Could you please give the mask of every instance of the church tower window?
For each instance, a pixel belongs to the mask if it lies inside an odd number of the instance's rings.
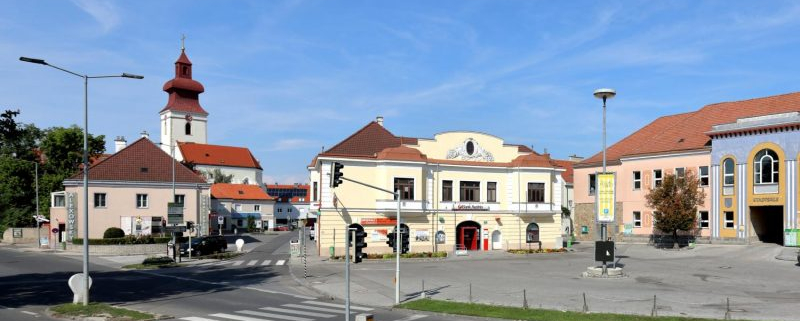
[[[189,122],[188,121],[185,125],[185,135],[191,135],[191,123]]]

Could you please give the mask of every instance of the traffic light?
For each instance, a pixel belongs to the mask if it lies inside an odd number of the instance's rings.
[[[344,174],[340,171],[344,167],[341,163],[335,162],[331,164],[331,182],[330,186],[334,188],[339,186],[339,185],[343,183],[341,178]]]
[[[186,224],[187,231],[190,231],[194,229],[194,222],[192,221],[187,221]]]
[[[357,229],[354,233],[355,236],[354,263],[361,263],[362,259],[367,257],[366,253],[362,253],[363,249],[367,247],[367,243],[365,242],[366,232],[358,230]]]
[[[396,237],[396,233],[392,232],[391,233],[387,233],[388,241],[385,243],[393,249],[393,252],[397,252],[397,248],[395,244]]]
[[[409,252],[409,236],[408,229],[401,229],[401,244],[402,242],[401,254],[404,254]]]

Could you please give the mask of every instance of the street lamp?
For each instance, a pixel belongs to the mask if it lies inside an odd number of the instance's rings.
[[[602,173],[605,174],[606,172],[606,101],[616,96],[616,92],[614,89],[606,88],[602,88],[594,91],[594,96],[599,99],[602,99],[603,103],[603,129],[602,135],[603,147],[602,151],[603,155],[602,160]],[[607,226],[605,222],[601,222],[601,241],[605,241],[607,232]]]
[[[89,260],[88,241],[89,237],[88,232],[88,175],[89,171],[88,152],[88,80],[96,78],[120,78],[143,79],[144,77],[139,75],[124,73],[120,75],[114,75],[94,76],[82,75],[72,71],[55,66],[46,62],[42,59],[31,58],[27,57],[20,57],[20,61],[48,66],[84,79],[84,117],[83,140],[83,190],[84,194],[83,229],[83,273],[84,278],[83,283],[84,287],[83,300],[83,305],[88,305],[89,285],[89,276],[88,272]]]

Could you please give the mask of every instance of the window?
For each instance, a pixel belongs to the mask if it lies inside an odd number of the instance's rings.
[[[734,219],[734,212],[730,211],[726,211],[725,213],[724,211],[724,228],[728,229],[732,229],[735,228]]]
[[[65,207],[65,195],[53,195],[52,203],[51,207]]]
[[[637,228],[642,227],[642,221],[641,212],[639,211],[634,211],[633,214],[633,227]]]
[[[277,211],[278,213],[282,213],[282,208],[278,208]]]
[[[480,182],[468,181],[460,181],[460,201],[465,202],[480,202],[479,196],[480,192]]]
[[[700,211],[699,214],[699,226],[701,229],[705,229],[709,228],[709,212],[707,211]]]
[[[639,171],[634,171],[633,174],[633,189],[636,190],[640,190],[641,188],[641,172]]]
[[[495,182],[488,182],[487,185],[487,194],[486,201],[489,202],[497,202],[496,193],[496,187],[497,183]]]
[[[318,182],[313,182],[313,200],[315,203],[318,199]]]
[[[241,212],[242,208],[242,205],[240,204],[234,204],[234,208],[236,212]]]
[[[288,208],[287,211],[288,212],[290,212],[291,213],[293,209],[292,208]]]
[[[728,186],[733,186],[734,184],[734,164],[733,159],[729,158],[724,160],[723,165],[723,171],[724,181],[723,185]]]
[[[779,181],[779,169],[778,156],[774,151],[767,149],[763,149],[757,153],[754,160],[755,184],[777,184]]]
[[[544,202],[544,192],[545,190],[544,183],[528,183],[528,188],[527,199],[528,203],[540,203]]]
[[[452,181],[450,180],[444,180],[446,181],[442,181],[442,202],[451,202],[453,198],[452,195]]]
[[[185,135],[191,135],[191,123],[189,122],[188,121],[185,125]]]
[[[526,228],[526,243],[532,243],[539,242],[540,240],[539,236],[540,232],[538,224],[534,223],[530,223]]]
[[[394,178],[394,189],[395,193],[400,192],[400,198],[404,200],[414,200],[414,179],[406,178]]]
[[[589,195],[594,195],[596,191],[596,175],[594,174],[589,174]]]
[[[654,187],[657,187],[661,185],[663,177],[662,170],[658,169],[653,171],[654,183]]]
[[[257,204],[255,205],[254,206],[254,211],[259,212],[261,211],[261,206]]]
[[[137,194],[136,197],[136,204],[137,208],[147,208],[148,206],[148,195],[146,194]]]
[[[685,168],[681,167],[679,168],[675,168],[675,174],[677,178],[681,178],[685,177]]]
[[[94,207],[97,208],[105,208],[106,206],[106,194],[104,193],[94,193]]]
[[[174,202],[181,205],[185,204],[185,195],[181,194],[176,194],[174,198]]]
[[[183,65],[182,70],[183,75],[188,75],[188,66],[184,66]]]
[[[709,167],[707,166],[700,166],[699,169],[699,175],[700,185],[703,186],[709,186]]]

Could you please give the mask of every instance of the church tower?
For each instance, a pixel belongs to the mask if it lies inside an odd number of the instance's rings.
[[[181,54],[175,64],[175,77],[164,84],[163,89],[169,96],[167,104],[160,112],[161,146],[165,152],[170,153],[170,146],[175,145],[179,142],[189,142],[207,144],[207,124],[208,114],[199,104],[199,94],[205,92],[202,84],[192,79],[192,64],[185,53],[185,48],[182,43]],[[177,160],[182,160],[179,148],[175,147],[175,155]]]

